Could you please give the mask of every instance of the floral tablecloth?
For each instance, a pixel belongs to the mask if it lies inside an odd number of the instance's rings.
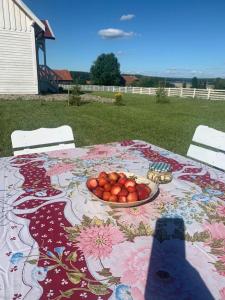
[[[166,299],[225,299],[225,173],[216,170],[144,142],[136,140],[68,150],[6,158],[0,160],[0,298],[5,300],[30,299],[56,300],[65,299],[117,300]],[[113,209],[93,199],[85,184],[87,178],[103,171],[128,171],[145,177],[150,163],[154,161],[163,161],[172,164],[174,180],[169,184],[161,185],[159,196],[153,201],[145,205],[129,209]]]

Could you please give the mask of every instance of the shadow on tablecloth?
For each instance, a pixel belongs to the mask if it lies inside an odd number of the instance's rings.
[[[157,220],[155,229],[154,238],[148,273],[145,295],[145,300],[178,300],[213,300],[214,298],[205,284],[200,275],[192,265],[187,261],[185,253],[185,228],[183,219],[179,218],[162,218]],[[199,255],[197,259],[201,260],[202,253],[199,250]]]

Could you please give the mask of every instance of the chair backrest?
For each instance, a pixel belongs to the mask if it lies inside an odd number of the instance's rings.
[[[24,131],[18,130],[14,131],[11,135],[12,145],[13,149],[21,148],[19,150],[14,151],[14,155],[26,154],[33,153],[37,153],[56,150],[64,149],[75,148],[73,132],[70,126],[65,125],[57,128],[41,128],[31,131]],[[74,143],[67,143],[72,142]],[[41,147],[44,146],[46,147]]]
[[[213,166],[223,170],[225,170],[225,133],[212,128],[205,126],[201,125],[196,128],[192,141],[196,143],[201,144],[200,146],[191,144],[188,150],[187,155],[188,156],[195,159]]]

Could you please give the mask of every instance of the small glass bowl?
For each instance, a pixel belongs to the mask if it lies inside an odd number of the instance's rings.
[[[168,183],[172,181],[173,177],[171,172],[159,172],[150,170],[149,172],[148,170],[147,177],[148,179],[156,183],[158,183],[163,184]]]
[[[172,169],[170,165],[166,163],[160,162],[153,162],[155,163],[151,164],[149,170],[147,174],[147,178],[155,183],[164,184],[171,182],[173,178],[171,170]]]

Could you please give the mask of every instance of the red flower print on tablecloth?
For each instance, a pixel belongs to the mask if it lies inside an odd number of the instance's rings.
[[[158,162],[158,161],[171,164],[172,170],[173,171],[178,171],[182,169],[185,165],[180,163],[174,159],[170,158],[166,156],[161,155],[158,151],[152,149],[151,146],[147,145],[147,147],[139,147],[139,144],[135,144],[132,148],[130,148],[131,151],[134,150],[141,152],[144,157],[152,162]]]
[[[64,150],[60,158],[57,153],[28,156],[18,157],[11,160],[12,173],[16,167],[24,178],[24,182],[17,185],[19,197],[15,199],[13,207],[10,213],[27,220],[21,221],[29,227],[29,231],[35,242],[36,251],[26,259],[34,280],[43,291],[40,299],[46,300],[73,299],[104,300],[118,297],[122,295],[129,296],[136,300],[144,300],[145,281],[136,277],[140,264],[140,274],[147,272],[149,258],[148,254],[151,250],[151,243],[155,219],[162,213],[166,216],[173,213],[177,213],[184,217],[183,212],[190,211],[190,220],[195,220],[192,229],[185,214],[185,224],[188,228],[185,244],[186,258],[196,269],[209,287],[216,299],[224,299],[225,265],[225,227],[224,223],[225,211],[221,200],[225,200],[225,186],[222,175],[210,171],[210,168],[191,166],[191,161],[180,160],[178,156],[140,141],[125,141],[121,147],[117,144],[94,146],[79,150],[78,157],[74,152],[68,153]],[[76,222],[69,222],[64,214],[64,209],[67,214],[70,202],[74,203],[77,199],[77,194],[69,195],[66,189],[67,180],[74,179],[70,168],[76,163],[77,173],[85,165],[84,172],[91,172],[100,168],[112,167],[112,162],[119,169],[123,163],[127,170],[132,169],[132,161],[145,164],[146,157],[146,166],[153,161],[165,161],[172,165],[176,182],[189,181],[194,183],[186,186],[197,186],[203,190],[198,192],[201,197],[192,197],[192,190],[184,197],[178,199],[179,187],[169,186],[161,186],[158,198],[153,202],[140,207],[136,210],[104,210],[103,206],[94,210],[89,210],[88,194],[83,193],[81,186],[79,197],[84,197],[77,212],[73,205],[73,212],[78,214],[70,219]],[[171,259],[171,272],[177,271],[183,279],[185,272],[179,271],[182,261],[172,250],[165,255],[165,259],[169,264]],[[10,266],[9,275],[19,276],[24,259]],[[19,234],[13,230],[7,238],[11,244],[19,242]],[[3,256],[9,260],[15,260],[15,253],[10,253],[9,249],[4,249]],[[97,285],[102,295],[95,294],[88,287],[92,284]],[[173,300],[175,290],[178,286],[172,285],[170,294],[165,297]],[[51,185],[52,176],[59,175],[59,184]],[[178,277],[177,284],[185,282],[184,286],[189,292],[190,284],[187,280],[181,281]],[[179,210],[176,205],[180,203],[188,204],[188,208],[184,205]],[[155,286],[157,293],[163,292],[162,287]],[[61,182],[65,183],[61,190],[57,189]],[[159,248],[159,252],[163,250],[164,241]],[[19,293],[16,288],[12,294]],[[145,244],[140,243],[141,239],[145,240]],[[204,201],[203,196],[209,200]],[[22,253],[24,257],[28,254]],[[17,267],[17,270],[10,270]],[[23,294],[22,290],[18,291]]]
[[[22,299],[22,294],[18,293],[14,294],[14,295],[12,300],[17,300]]]
[[[222,199],[220,200],[225,200],[225,182],[220,181],[212,178],[209,172],[208,171],[203,175],[192,175],[194,174],[186,175],[188,174],[179,176],[179,179],[191,182],[202,188],[202,190],[208,192],[210,196],[217,196],[215,197]],[[218,191],[219,193],[217,194],[216,192]],[[214,190],[214,194],[213,192]]]
[[[123,141],[119,144],[122,146],[130,146],[135,144],[136,143],[132,140],[127,140]]]
[[[167,156],[161,155],[160,151],[153,150],[151,146],[147,145],[146,147],[141,147],[144,145],[140,142],[130,145],[123,145],[129,147],[129,151],[139,151],[144,157],[152,162],[156,162],[158,161],[167,163],[171,165],[173,172],[182,171],[179,177],[180,180],[188,181],[194,183],[203,189],[216,189],[220,191],[220,195],[217,195],[218,198],[225,200],[225,183],[221,181],[211,178],[210,173],[206,171],[202,176],[197,174],[203,169],[193,165],[193,166],[188,165],[184,163],[180,163],[179,161]]]
[[[64,228],[72,226],[64,216],[64,211],[66,200],[61,196],[62,192],[52,187],[49,175],[61,174],[74,168],[74,164],[59,164],[48,173],[43,166],[43,161],[34,161],[27,159],[26,163],[16,165],[21,173],[24,177],[24,182],[22,186],[24,193],[19,196],[15,201],[15,207],[18,211],[18,216],[25,218],[30,220],[29,227],[30,233],[39,246],[40,257],[29,257],[27,262],[35,265],[32,272],[32,278],[43,288],[43,293],[40,299],[62,299],[70,295],[71,299],[79,299],[81,293],[85,291],[89,300],[96,300],[96,296],[95,289],[97,288],[102,296],[102,300],[107,300],[111,293],[107,286],[103,285],[93,278],[88,269],[83,255],[75,245],[69,241]],[[84,281],[88,280],[94,284],[94,286],[90,285],[86,288],[82,286],[81,281],[82,277]],[[28,212],[22,213],[23,209],[33,209]],[[59,199],[55,203],[54,199]]]

